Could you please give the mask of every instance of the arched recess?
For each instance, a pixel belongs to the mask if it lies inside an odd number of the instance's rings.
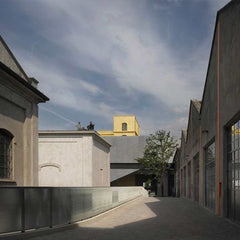
[[[46,163],[39,165],[39,170],[40,170],[45,167],[53,167],[57,168],[60,173],[61,171],[61,166],[59,164],[55,163]]]

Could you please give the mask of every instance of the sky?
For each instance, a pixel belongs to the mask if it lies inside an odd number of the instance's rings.
[[[140,125],[141,135],[147,135],[161,129],[171,132],[173,136],[180,137],[181,130],[187,127],[190,99],[197,99],[201,100],[205,81],[217,11],[229,2],[229,0],[50,0],[0,0],[0,33],[3,38],[29,77],[35,77],[39,82],[39,90],[50,98],[49,102],[39,104],[39,129],[44,130],[74,130],[78,121],[86,127],[90,121],[94,122],[96,130],[112,130],[113,115],[135,115]]]

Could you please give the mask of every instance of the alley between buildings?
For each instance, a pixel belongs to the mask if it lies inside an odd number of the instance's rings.
[[[147,198],[141,197],[99,216],[72,226],[68,228],[49,231],[38,236],[27,238],[34,240],[61,240],[69,239],[73,240],[78,239],[117,240],[124,239],[128,240],[135,239],[141,240],[142,239],[148,240],[152,239],[171,240],[189,239],[194,240],[201,239],[208,240],[220,239],[239,240],[240,232],[240,226],[224,218],[216,216],[210,211],[200,206],[195,202],[179,198],[157,198],[151,197]]]

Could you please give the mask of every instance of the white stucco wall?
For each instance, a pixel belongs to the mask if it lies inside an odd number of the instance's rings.
[[[110,148],[95,140],[92,135],[83,135],[49,134],[45,135],[40,133],[39,140],[39,185],[44,186],[109,186],[110,182]]]
[[[93,139],[93,186],[110,186],[110,149],[97,141]]]
[[[42,186],[92,186],[92,137],[90,136],[79,137],[67,136],[60,136],[56,137],[39,137],[39,185]]]

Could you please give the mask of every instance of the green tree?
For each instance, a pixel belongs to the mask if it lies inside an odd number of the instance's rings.
[[[144,157],[140,158],[135,159],[142,165],[143,169],[150,173],[155,175],[155,179],[159,181],[160,177],[163,177],[166,172],[169,159],[172,157],[176,149],[177,145],[177,141],[171,136],[170,132],[167,132],[163,130],[158,130],[154,134],[150,134],[148,138],[146,140],[146,144],[144,153]]]

